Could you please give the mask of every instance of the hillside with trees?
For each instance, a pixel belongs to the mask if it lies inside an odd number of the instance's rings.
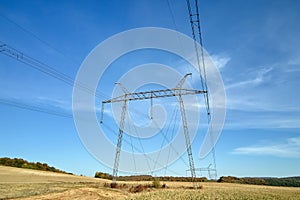
[[[216,182],[229,183],[250,184],[259,185],[278,186],[298,187],[300,187],[300,177],[294,177],[276,178],[272,178],[268,177],[264,178],[254,178],[250,177],[244,178],[239,178],[231,176],[223,176]]]
[[[64,171],[60,170],[48,165],[49,164],[37,162],[29,162],[23,159],[19,158],[13,158],[13,159],[6,157],[2,158],[0,158],[0,165],[14,167],[20,168],[24,168],[38,170],[54,172],[62,173],[71,174]]]
[[[298,187],[300,187],[300,177],[296,177],[274,178],[267,177],[263,178],[247,177],[240,178],[232,176],[222,176],[221,178],[216,181],[216,182],[224,183],[228,183],[249,184],[256,185],[277,186]],[[150,175],[133,175],[131,176],[119,176],[118,179],[120,181],[152,181],[155,179],[161,181],[171,181],[182,182],[186,181],[189,182],[191,181],[191,177],[178,177],[168,176],[154,177]],[[96,172],[94,177],[97,178],[112,180],[112,175],[111,175],[107,173],[100,172]],[[205,177],[196,178],[196,181],[201,182],[215,181],[216,180],[209,180]]]

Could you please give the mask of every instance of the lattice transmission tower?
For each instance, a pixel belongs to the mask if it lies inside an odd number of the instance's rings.
[[[121,83],[117,83],[121,88],[124,94],[120,96],[110,99],[102,101],[102,110],[100,120],[101,124],[103,121],[104,104],[110,103],[123,102],[121,116],[119,126],[119,130],[116,150],[114,163],[113,174],[113,183],[115,183],[117,179],[118,173],[120,156],[122,143],[122,139],[124,128],[124,123],[126,114],[127,106],[128,101],[145,100],[150,99],[151,103],[151,111],[153,103],[152,102],[154,98],[158,98],[173,97],[177,96],[179,100],[181,114],[182,122],[184,133],[186,146],[188,157],[191,176],[194,188],[197,188],[196,177],[194,162],[192,153],[192,149],[190,141],[189,132],[186,116],[184,104],[182,96],[187,95],[206,94],[208,91],[202,90],[186,89],[182,87],[187,77],[191,75],[191,73],[188,73],[179,81],[175,88],[159,90],[155,90],[139,92],[129,92]]]

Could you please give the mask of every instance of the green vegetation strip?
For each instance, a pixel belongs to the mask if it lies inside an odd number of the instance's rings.
[[[0,158],[0,165],[13,167],[31,169],[38,170],[55,172],[62,173],[71,174],[55,168],[48,165],[49,164],[37,162],[36,163],[32,162],[29,162],[23,159],[19,158],[13,158],[13,159],[6,157],[2,158]]]

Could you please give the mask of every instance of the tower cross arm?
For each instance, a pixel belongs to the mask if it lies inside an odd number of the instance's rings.
[[[121,102],[125,100],[127,101],[142,100],[155,98],[172,97],[182,95],[190,95],[207,93],[207,91],[202,90],[186,89],[178,88],[174,88],[172,89],[156,90],[139,92],[127,93],[123,95],[110,99],[109,99],[102,101],[103,104],[108,103],[110,103]]]

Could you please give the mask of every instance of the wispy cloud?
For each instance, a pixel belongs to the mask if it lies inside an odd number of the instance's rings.
[[[219,69],[223,69],[231,59],[229,56],[225,56],[220,54],[213,54],[215,55],[211,55],[211,57],[214,63],[218,68]]]
[[[263,68],[260,70],[258,70],[254,77],[247,80],[243,80],[226,86],[226,90],[231,89],[242,87],[243,87],[251,85],[254,86],[258,85],[266,80],[267,76],[267,74],[273,70],[273,68],[271,67],[267,68]]]
[[[30,102],[46,107],[50,107],[54,108],[59,109],[70,112],[72,110],[71,103],[70,101],[59,99],[55,99],[47,97],[38,97],[30,100],[32,101]]]
[[[11,106],[32,111],[35,111],[49,114],[54,115],[56,115],[64,117],[71,117],[71,108],[68,102],[63,100],[49,99],[50,98],[40,97],[27,99],[16,97],[6,97],[4,98],[0,97],[0,103],[9,106]]]
[[[284,69],[283,67],[284,72],[289,72],[287,73],[291,72],[293,73],[294,72],[299,72],[300,70],[300,58],[298,57],[294,57],[292,58],[287,61],[287,65],[285,65]]]
[[[271,156],[281,157],[296,158],[300,158],[300,137],[294,137],[292,138],[287,138],[285,142],[276,144],[256,145],[251,146],[241,147],[234,149],[232,153],[234,154],[245,155],[250,155]]]
[[[210,70],[215,69],[215,67],[220,70],[224,69],[231,59],[232,58],[224,53],[217,53],[219,54],[205,55],[204,58],[205,64],[206,74],[208,74]],[[198,66],[196,64],[195,68],[190,65],[188,65],[185,61],[181,60],[178,60],[172,65],[177,67],[174,68],[183,75],[188,73],[192,73],[192,79],[187,79],[187,82],[190,82],[194,84],[192,85],[199,85],[200,81]],[[196,61],[195,52],[191,52],[190,57],[189,55],[188,59],[193,60],[197,63]],[[201,70],[203,70],[202,67],[202,62],[200,59]]]
[[[270,116],[263,114],[265,113],[260,114],[260,117],[252,116],[251,113],[248,113],[249,117],[245,116],[238,115],[234,118],[232,119],[231,117],[231,121],[227,123],[226,124],[225,129],[232,129],[230,130],[237,129],[248,129],[246,128],[255,129],[266,129],[270,128],[275,129],[296,129],[300,128],[300,120],[292,117],[287,118],[285,117],[279,117],[276,115],[270,117]]]
[[[289,59],[287,63],[289,65],[300,65],[300,58],[299,57],[295,57],[290,59]]]

